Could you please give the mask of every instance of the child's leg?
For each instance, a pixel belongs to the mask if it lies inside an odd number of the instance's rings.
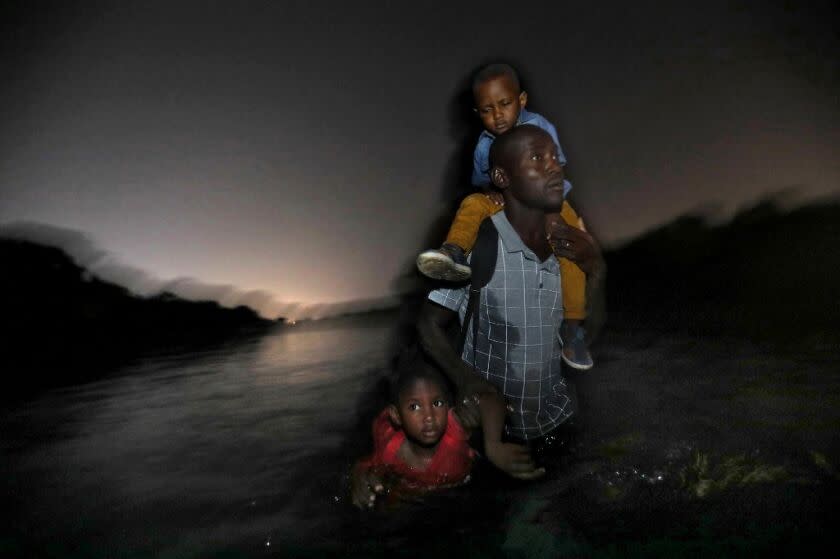
[[[586,344],[585,333],[582,323],[586,316],[586,303],[585,299],[586,283],[586,275],[576,264],[565,258],[558,258],[560,266],[562,293],[564,308],[564,319],[560,329],[560,338],[563,346],[562,351],[563,360],[571,367],[581,370],[587,370],[593,366],[593,361]]]
[[[591,368],[593,364],[591,356],[586,345],[582,324],[586,316],[586,274],[573,262],[565,258],[557,258],[560,266],[562,293],[564,309],[564,320],[560,330],[560,336],[563,346],[562,355],[565,362],[573,368],[584,370]],[[577,215],[568,203],[564,204],[559,216],[564,221],[572,226],[581,227],[582,223]],[[547,217],[549,221],[556,220],[558,216],[555,214]]]
[[[465,253],[469,253],[476,242],[480,225],[483,220],[501,210],[503,206],[498,206],[482,193],[475,193],[466,197],[462,201],[450,227],[445,243],[460,247]]]
[[[564,310],[564,320],[583,321],[586,317],[586,303],[585,299],[586,279],[585,273],[573,262],[565,258],[558,258],[560,268],[562,291],[562,295]]]
[[[465,254],[471,250],[476,241],[481,222],[486,218],[502,209],[482,193],[476,193],[468,196],[462,201],[451,226],[445,242],[440,249],[426,250],[417,257],[417,267],[423,274],[434,279],[452,281],[463,281],[469,279],[472,270],[466,265]]]
[[[575,263],[565,258],[558,257],[561,277],[562,295],[564,311],[564,321],[583,321],[586,317],[586,303],[585,299],[586,283],[586,275]],[[554,222],[563,223],[577,227],[583,223],[568,203],[564,202],[561,212],[546,215],[547,232],[550,223]]]

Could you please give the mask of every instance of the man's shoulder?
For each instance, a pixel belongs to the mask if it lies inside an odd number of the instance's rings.
[[[498,228],[499,224],[504,223],[509,223],[504,210],[493,213],[490,217],[494,224]]]
[[[504,228],[511,225],[505,214],[504,210],[497,212],[490,216],[490,220],[493,226],[495,232],[495,236],[497,239],[501,239],[503,246],[505,243],[505,241],[500,234],[500,228]]]
[[[496,237],[501,243],[502,247],[506,250],[512,250],[523,247],[523,241],[508,219],[504,211],[500,211],[490,216],[496,231]]]

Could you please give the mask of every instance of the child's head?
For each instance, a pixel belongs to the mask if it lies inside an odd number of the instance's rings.
[[[418,363],[400,373],[393,387],[392,403],[389,407],[389,414],[394,424],[402,428],[408,440],[423,447],[435,447],[446,430],[451,398],[447,383],[440,373],[426,363]]]
[[[473,80],[472,88],[475,104],[475,110],[478,114],[486,130],[494,135],[498,135],[512,128],[517,124],[521,110],[527,105],[527,93],[521,90],[518,76],[516,72],[509,64],[491,64],[480,69],[476,74]]]

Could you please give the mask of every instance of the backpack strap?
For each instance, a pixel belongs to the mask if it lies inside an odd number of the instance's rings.
[[[463,323],[459,335],[457,348],[459,356],[463,351],[467,330],[472,321],[473,337],[475,341],[478,330],[478,321],[472,319],[479,304],[481,289],[487,285],[494,274],[498,251],[498,232],[491,218],[487,217],[480,225],[477,238],[471,254],[470,265],[472,271],[468,294],[468,302]]]

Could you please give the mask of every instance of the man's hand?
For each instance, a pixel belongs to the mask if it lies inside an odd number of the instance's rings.
[[[380,477],[365,469],[358,465],[353,468],[351,483],[351,498],[354,505],[363,510],[372,508],[375,504],[377,497],[385,494],[385,487]]]
[[[548,239],[556,256],[566,258],[578,265],[587,276],[591,275],[600,267],[602,260],[600,248],[598,244],[592,236],[584,230],[569,225],[558,215],[551,217],[546,227]]]
[[[533,480],[542,477],[545,473],[545,468],[537,468],[534,463],[529,450],[526,446],[509,443],[497,442],[485,443],[485,450],[490,461],[500,469],[512,477],[523,480]]]

